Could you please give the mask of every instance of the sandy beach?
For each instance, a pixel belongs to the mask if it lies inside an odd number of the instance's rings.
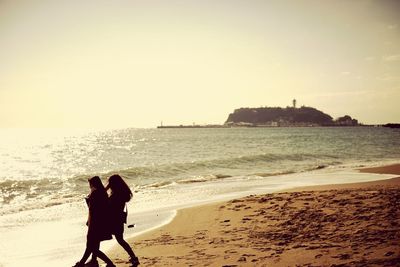
[[[254,195],[221,203],[200,206],[180,210],[172,222],[162,227],[129,240],[129,242],[140,259],[142,266],[400,266],[400,186],[400,177],[382,181],[361,183],[299,188],[284,192],[262,195]],[[121,248],[116,246],[109,253],[117,266],[129,266],[126,253]],[[362,169],[361,172],[396,174],[400,174],[400,164],[385,167]]]

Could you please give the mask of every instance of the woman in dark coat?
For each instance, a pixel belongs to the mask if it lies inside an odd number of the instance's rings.
[[[111,190],[109,198],[110,218],[109,217],[111,233],[115,236],[117,241],[125,250],[129,254],[132,265],[136,266],[140,264],[138,259],[129,245],[123,238],[124,227],[124,223],[126,223],[126,213],[123,213],[127,202],[129,202],[132,197],[132,193],[129,187],[122,178],[122,177],[116,174],[109,177],[108,184],[105,188]]]
[[[91,191],[86,200],[89,210],[87,225],[88,227],[86,248],[83,256],[81,260],[74,265],[74,267],[84,267],[86,261],[91,253],[93,258],[99,257],[105,262],[107,263],[106,267],[115,267],[111,260],[102,252],[99,249],[101,241],[111,239],[111,235],[109,226],[107,218],[108,216],[108,197],[105,189],[99,177],[95,176],[88,180],[90,187]],[[90,263],[90,266],[98,266],[97,261]]]

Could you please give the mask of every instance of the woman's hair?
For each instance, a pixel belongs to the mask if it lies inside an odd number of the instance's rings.
[[[114,194],[118,195],[124,199],[127,203],[131,199],[133,194],[132,193],[129,187],[119,174],[114,174],[108,178],[108,186],[111,190],[111,194],[113,195]]]
[[[105,189],[103,185],[99,176],[95,176],[90,178],[89,177],[88,181],[91,186],[98,190],[104,191]]]

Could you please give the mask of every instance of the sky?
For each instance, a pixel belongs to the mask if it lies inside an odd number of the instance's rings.
[[[299,105],[312,106],[336,118],[347,114],[366,124],[400,122],[400,2],[395,0],[338,0],[334,1],[304,0],[167,0],[25,0],[0,0],[0,128],[23,127],[100,128],[154,127],[160,124],[222,124],[234,109],[245,107],[285,107],[291,105],[294,98]]]

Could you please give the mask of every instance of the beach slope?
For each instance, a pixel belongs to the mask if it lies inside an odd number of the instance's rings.
[[[349,266],[400,266],[400,193],[400,177],[388,180],[356,184],[301,188],[293,191],[247,197],[226,202],[184,209],[179,211],[176,217],[170,224],[129,240],[130,243],[139,257],[143,266]],[[110,253],[118,266],[128,266],[126,253],[120,248],[116,246]],[[400,174],[400,164],[379,168],[366,169],[361,171],[384,173]]]

